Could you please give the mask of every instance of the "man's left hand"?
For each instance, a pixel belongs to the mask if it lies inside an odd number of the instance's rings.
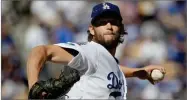
[[[161,66],[157,65],[148,65],[150,66],[146,66],[142,68],[139,68],[141,69],[133,73],[135,76],[141,79],[147,79],[150,83],[154,84],[157,82],[155,81],[151,78],[151,73],[154,69],[158,69],[159,70],[164,74],[166,73],[165,68]]]

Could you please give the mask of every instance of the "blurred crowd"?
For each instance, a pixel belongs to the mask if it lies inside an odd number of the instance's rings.
[[[107,1],[112,3],[117,4],[120,8],[123,19],[124,26],[129,35],[125,37],[126,42],[119,45],[116,55],[122,65],[126,65],[130,67],[139,68],[151,64],[158,64],[163,65],[166,69],[167,73],[164,80],[156,85],[152,85],[146,80],[142,80],[135,78],[127,79],[128,91],[127,98],[132,99],[183,99],[187,98],[186,80],[187,73],[186,66],[186,49],[185,45],[187,32],[186,28],[187,26],[187,20],[186,1],[164,0],[165,1],[159,0],[127,0],[123,1]],[[92,7],[97,4],[104,1],[103,0],[91,1],[47,1],[15,0],[2,1],[1,22],[2,29],[1,42],[2,72],[1,76],[2,98],[3,100],[18,99],[26,99],[28,94],[28,89],[26,71],[26,63],[28,55],[31,49],[36,46],[46,44],[51,44],[63,42],[87,42],[87,30],[90,23]],[[46,67],[41,74],[41,79],[46,79],[49,77],[54,77],[58,76],[59,70],[57,69],[62,69],[62,65],[53,65],[47,62]]]

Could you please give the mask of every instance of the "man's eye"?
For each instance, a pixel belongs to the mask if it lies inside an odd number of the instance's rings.
[[[96,21],[94,24],[94,26],[98,26],[96,27],[101,26],[108,24],[107,23],[107,21],[99,20],[101,21]]]
[[[122,24],[118,21],[114,20],[99,20],[95,22],[94,25],[95,26],[102,26],[108,24],[106,23],[110,23],[112,25],[120,26]]]
[[[114,21],[114,20],[109,22],[113,25],[120,26],[120,22],[116,21]]]

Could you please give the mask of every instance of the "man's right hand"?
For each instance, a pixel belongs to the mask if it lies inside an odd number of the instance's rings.
[[[27,63],[27,74],[29,89],[30,90],[33,85],[38,81],[39,73],[41,70],[46,61],[51,61],[51,62],[67,64],[69,62],[73,59],[73,56],[64,49],[58,46],[54,45],[43,45],[35,47],[31,50],[31,51],[28,58]]]
[[[32,87],[29,92],[29,99],[57,99],[59,96],[64,95],[67,93],[74,84],[75,83],[80,80],[80,77],[79,72],[75,69],[69,68],[67,65],[68,69],[66,71],[62,72],[61,73],[58,79],[52,78],[51,78],[46,81],[39,81],[35,83]]]

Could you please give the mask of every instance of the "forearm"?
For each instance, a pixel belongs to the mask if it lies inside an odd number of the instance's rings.
[[[39,80],[38,79],[39,73],[42,68],[42,67],[47,59],[46,53],[44,47],[40,46],[41,47],[37,47],[32,50],[28,58],[27,65],[27,73],[29,88],[30,89],[35,82]]]
[[[29,86],[29,90],[35,82],[38,81],[39,72],[40,72],[43,66],[46,61],[50,61],[56,63],[62,63],[66,64],[72,60],[73,58],[73,56],[65,50],[58,46],[52,45],[47,45],[43,46],[40,46],[36,47],[33,49],[32,50],[28,58],[27,65],[27,74]]]
[[[132,68],[125,66],[121,66],[120,64],[120,67],[126,78],[133,77],[137,77],[134,73],[142,69],[140,68]]]

